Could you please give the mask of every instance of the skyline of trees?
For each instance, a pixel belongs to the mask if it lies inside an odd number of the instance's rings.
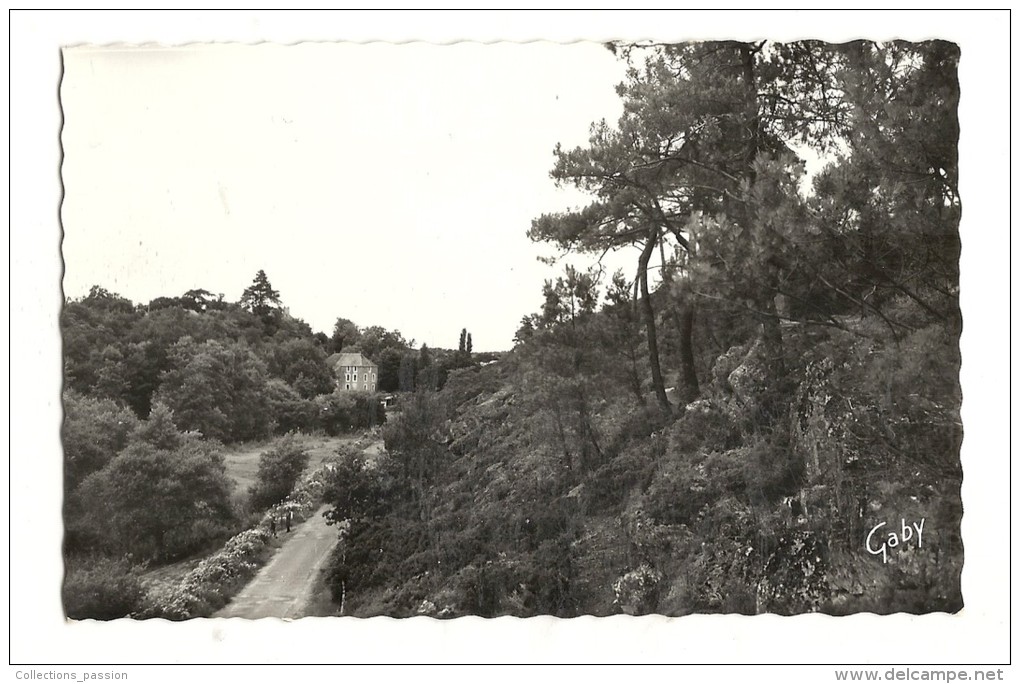
[[[147,304],[136,304],[97,285],[83,298],[67,301],[61,316],[65,348],[65,375],[68,387],[84,395],[110,399],[130,408],[139,418],[146,418],[154,401],[160,401],[173,408],[180,426],[228,441],[264,436],[271,431],[310,425],[308,401],[334,390],[337,382],[326,362],[329,355],[338,351],[360,351],[379,365],[379,391],[412,391],[419,383],[439,389],[451,369],[471,364],[471,355],[423,345],[420,351],[398,331],[375,325],[360,327],[349,319],[338,317],[332,336],[313,334],[307,323],[289,315],[265,271],[260,270],[240,301],[235,303],[197,287],[178,297],[160,296]],[[471,340],[465,328],[464,344]]]

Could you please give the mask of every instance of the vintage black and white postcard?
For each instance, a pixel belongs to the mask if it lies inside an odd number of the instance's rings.
[[[720,615],[745,642],[762,627],[776,640],[795,615],[856,635],[864,613],[872,623],[929,619],[948,630],[972,605],[962,577],[975,559],[967,540],[962,447],[972,430],[963,402],[961,337],[969,324],[960,256],[982,227],[964,222],[981,197],[968,194],[962,158],[965,43],[953,30],[893,34],[875,29],[838,39],[810,29],[596,34],[579,41],[173,41],[137,39],[64,45],[60,54],[60,398],[60,603],[68,629],[144,630],[150,625],[230,632],[273,625],[349,633],[387,616],[387,631],[508,630],[508,616],[517,631],[588,615],[583,624],[679,630]],[[289,663],[283,652],[252,657]]]

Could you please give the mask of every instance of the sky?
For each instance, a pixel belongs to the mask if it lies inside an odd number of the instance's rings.
[[[534,217],[584,204],[587,198],[572,188],[558,188],[549,176],[555,145],[586,145],[592,121],[616,121],[623,109],[613,87],[623,79],[625,65],[599,43],[317,44],[292,45],[211,45],[176,48],[80,47],[65,50],[61,100],[64,115],[63,144],[65,295],[79,298],[97,284],[139,303],[201,287],[235,302],[262,268],[292,314],[328,334],[339,317],[401,331],[408,340],[443,347],[456,346],[461,328],[469,328],[477,351],[509,350],[521,317],[540,308],[542,282],[563,272],[536,259],[557,253],[551,245],[534,245],[525,235]]]

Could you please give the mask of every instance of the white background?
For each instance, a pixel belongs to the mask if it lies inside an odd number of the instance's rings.
[[[835,663],[983,663],[1009,660],[1010,471],[1007,298],[1010,288],[1009,16],[1004,12],[884,12],[715,12],[414,14],[409,12],[336,14],[297,13],[97,14],[15,12],[11,18],[10,491],[11,661],[18,663],[504,662]],[[509,40],[638,39],[675,40],[717,37],[791,39],[811,36],[835,41],[856,38],[949,39],[961,44],[961,149],[963,354],[964,488],[966,563],[963,578],[965,609],[958,616],[742,617],[532,619],[370,620],[234,621],[63,623],[60,605],[60,349],[57,317],[61,303],[59,131],[60,47],[72,44],[151,41],[169,43],[209,40],[296,42],[303,40]],[[189,670],[135,670],[134,681],[189,676]],[[284,672],[265,669],[242,675],[278,679]],[[823,667],[812,679],[831,682]],[[802,671],[789,674],[787,682],[807,675]],[[411,669],[396,674],[417,677]]]

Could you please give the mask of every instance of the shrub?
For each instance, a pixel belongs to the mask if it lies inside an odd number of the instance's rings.
[[[378,394],[359,391],[337,391],[331,394],[317,396],[314,401],[317,426],[333,437],[360,429],[383,424],[385,420],[385,410],[382,405]]]
[[[173,368],[163,375],[163,381],[154,398],[172,408],[177,423],[185,429],[201,432],[204,436],[230,442],[264,438],[271,433],[272,417],[266,389],[268,377],[265,365],[245,343],[213,340],[196,343],[186,336],[173,345],[169,353]]]
[[[275,422],[275,431],[279,434],[285,434],[295,431],[307,431],[316,429],[320,427],[317,423],[316,403],[312,400],[303,398],[297,390],[278,378],[268,380],[266,387],[270,410]]]
[[[127,616],[137,609],[143,596],[143,588],[137,576],[132,570],[130,564],[124,560],[99,557],[73,557],[68,560],[62,593],[65,612],[68,618],[77,620],[86,619],[109,620]]]
[[[251,506],[256,510],[262,510],[283,500],[294,488],[309,462],[309,453],[291,435],[280,440],[268,451],[262,453],[259,460],[256,483],[249,490]]]
[[[260,526],[254,529],[244,531],[229,540],[220,551],[204,560],[177,584],[156,589],[149,593],[138,617],[149,618],[158,617],[173,620],[182,620],[194,617],[208,616],[226,604],[234,593],[254,575],[264,559],[264,552],[271,536],[267,530]]]
[[[226,476],[223,460],[213,445],[189,438],[175,451],[162,450],[143,442],[131,445],[110,462],[106,468],[88,477],[78,490],[78,498],[82,512],[73,524],[83,527],[99,537],[108,549],[137,556],[165,560],[176,558],[195,550],[219,537],[226,536],[234,523],[234,515],[230,505],[231,482]]]
[[[169,586],[153,588],[148,594],[136,617],[182,620],[194,617],[208,617],[221,608],[252,578],[267,558],[271,517],[280,518],[286,511],[293,512],[296,523],[303,520],[320,505],[324,467],[315,471],[299,484],[285,501],[274,506],[264,514],[257,525],[234,536],[216,553],[203,561],[180,582]]]
[[[688,454],[698,450],[725,450],[740,445],[740,430],[733,417],[720,404],[707,400],[700,400],[688,405],[684,413],[667,431],[669,439],[668,452],[673,453]]]
[[[647,406],[636,409],[628,405],[610,406],[603,421],[608,438],[604,462],[596,468],[586,480],[583,487],[584,513],[608,512],[618,513],[622,505],[631,494],[642,491],[650,484],[656,465],[664,457],[667,441],[661,434],[665,420],[657,406]]]
[[[662,573],[646,564],[642,564],[635,570],[630,571],[619,578],[613,583],[615,602],[621,611],[629,615],[638,615],[650,613],[655,609],[659,599],[659,585],[663,577]]]
[[[65,470],[65,492],[70,492],[90,474],[99,470],[109,463],[117,453],[127,445],[130,434],[139,426],[139,421],[131,411],[118,405],[112,400],[86,397],[68,389],[63,395],[65,416],[62,430]]]

